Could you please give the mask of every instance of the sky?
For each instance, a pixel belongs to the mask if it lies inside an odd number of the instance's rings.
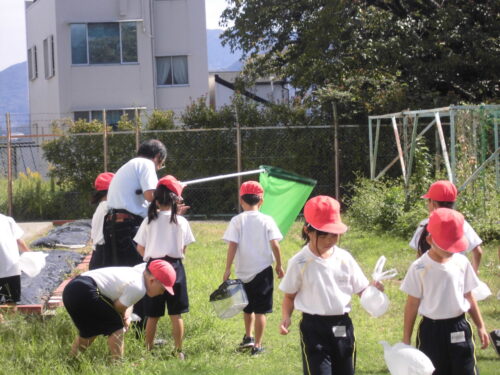
[[[12,65],[26,60],[26,45],[25,28],[24,5],[24,0],[0,0],[0,71]],[[219,16],[226,7],[226,0],[205,0],[207,24],[207,29],[213,29],[220,28],[218,25]]]

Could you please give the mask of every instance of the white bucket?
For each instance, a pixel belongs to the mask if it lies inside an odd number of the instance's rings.
[[[479,281],[479,285],[475,288],[472,290],[472,294],[476,300],[476,301],[480,301],[485,299],[488,297],[492,294],[490,289],[487,285],[487,284],[480,280]]]
[[[402,343],[398,343],[391,347],[386,341],[380,341],[384,348],[384,359],[391,375],[431,375],[435,369],[431,361],[424,353],[409,345]]]
[[[382,292],[375,287],[370,284],[363,292],[361,296],[360,302],[362,306],[370,315],[374,317],[378,317],[384,314],[387,310],[389,306],[389,300],[386,294]]]
[[[43,252],[35,251],[29,251],[22,253],[19,259],[19,266],[22,272],[23,272],[30,277],[34,277],[38,275],[45,265],[46,263],[45,258],[49,255]]]

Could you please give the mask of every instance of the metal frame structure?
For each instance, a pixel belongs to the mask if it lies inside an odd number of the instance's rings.
[[[476,179],[489,162],[495,161],[496,187],[500,188],[500,175],[498,118],[500,114],[500,105],[469,105],[457,106],[451,105],[447,107],[423,110],[407,111],[375,116],[369,116],[368,124],[369,134],[370,178],[376,180],[383,176],[391,167],[399,161],[405,186],[408,187],[411,176],[417,138],[423,135],[435,126],[438,136],[438,141],[442,154],[448,179],[456,184],[456,128],[455,119],[457,111],[468,110],[483,110],[493,114],[494,132],[494,150],[459,188],[460,192],[470,183]],[[376,166],[380,132],[383,120],[389,120],[393,129],[398,155],[377,174]],[[443,118],[449,118],[450,134],[450,149],[448,150],[443,130]],[[417,134],[419,118],[427,120],[426,126]],[[411,133],[411,139],[409,139],[409,120],[413,120],[413,127]],[[398,120],[402,125],[402,141],[399,132]],[[375,140],[373,136],[373,129],[375,121]]]

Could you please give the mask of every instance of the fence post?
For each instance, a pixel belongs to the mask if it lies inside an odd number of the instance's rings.
[[[240,173],[242,168],[241,157],[241,132],[239,120],[238,116],[238,112],[237,105],[235,104],[236,136],[236,152],[237,168],[237,172]],[[242,177],[238,175],[237,180],[237,204],[238,212],[241,212],[241,208],[239,202],[239,188],[241,185],[242,181]]]
[[[334,166],[335,172],[334,170],[335,180],[335,197],[338,201],[340,199],[339,186],[339,159],[338,136],[338,122],[336,102],[332,102],[332,106],[334,125]]]
[[[13,216],[13,200],[12,193],[13,195],[12,186],[12,150],[11,139],[12,141],[11,126],[10,113],[6,113],[7,140],[7,157],[8,161],[7,174],[8,183],[7,184],[7,200],[8,216]]]
[[[137,106],[134,111],[135,127],[135,134],[136,152],[136,154],[139,148],[140,138],[140,126],[138,116],[139,112]]]
[[[104,166],[104,172],[108,172],[108,134],[106,116],[106,111],[107,110],[103,109],[103,137],[103,150],[104,156],[103,154]]]

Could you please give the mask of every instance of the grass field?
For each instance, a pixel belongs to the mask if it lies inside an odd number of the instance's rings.
[[[185,264],[187,273],[191,310],[185,317],[186,335],[184,348],[188,358],[184,363],[170,357],[171,345],[150,352],[145,351],[142,341],[135,339],[133,334],[126,334],[126,357],[121,363],[110,364],[105,340],[100,337],[82,357],[72,361],[66,356],[76,331],[63,307],[54,316],[46,318],[8,315],[6,324],[0,324],[0,374],[48,374],[221,374],[255,375],[266,374],[302,374],[298,335],[298,323],[301,315],[295,311],[292,321],[292,332],[287,336],[279,336],[278,325],[280,318],[281,292],[275,291],[275,312],[268,316],[268,324],[264,340],[266,352],[259,357],[251,357],[246,353],[238,353],[235,348],[242,338],[244,331],[241,315],[228,320],[220,320],[215,316],[208,300],[210,294],[221,282],[225,264],[226,246],[220,239],[228,223],[222,222],[191,222],[197,242],[189,247]],[[399,289],[399,284],[415,255],[407,246],[407,242],[393,237],[352,229],[341,240],[340,246],[350,251],[369,277],[380,254],[387,257],[386,269],[394,267],[400,272],[395,280],[386,281],[386,292],[391,302],[389,310],[384,316],[376,319],[371,317],[361,308],[358,297],[354,297],[352,314],[357,340],[357,374],[389,374],[384,362],[382,346],[378,342],[383,339],[392,344],[400,341],[402,336],[403,310],[406,297]],[[495,295],[500,288],[499,265],[497,255],[498,243],[485,245],[480,277],[490,286]],[[486,300],[479,303],[488,331],[500,327],[500,301],[492,296]],[[476,352],[481,375],[498,375],[499,358],[493,347]],[[300,224],[296,223],[281,245],[285,262],[301,248]],[[159,324],[159,337],[167,338],[171,343],[169,318],[162,318]]]

